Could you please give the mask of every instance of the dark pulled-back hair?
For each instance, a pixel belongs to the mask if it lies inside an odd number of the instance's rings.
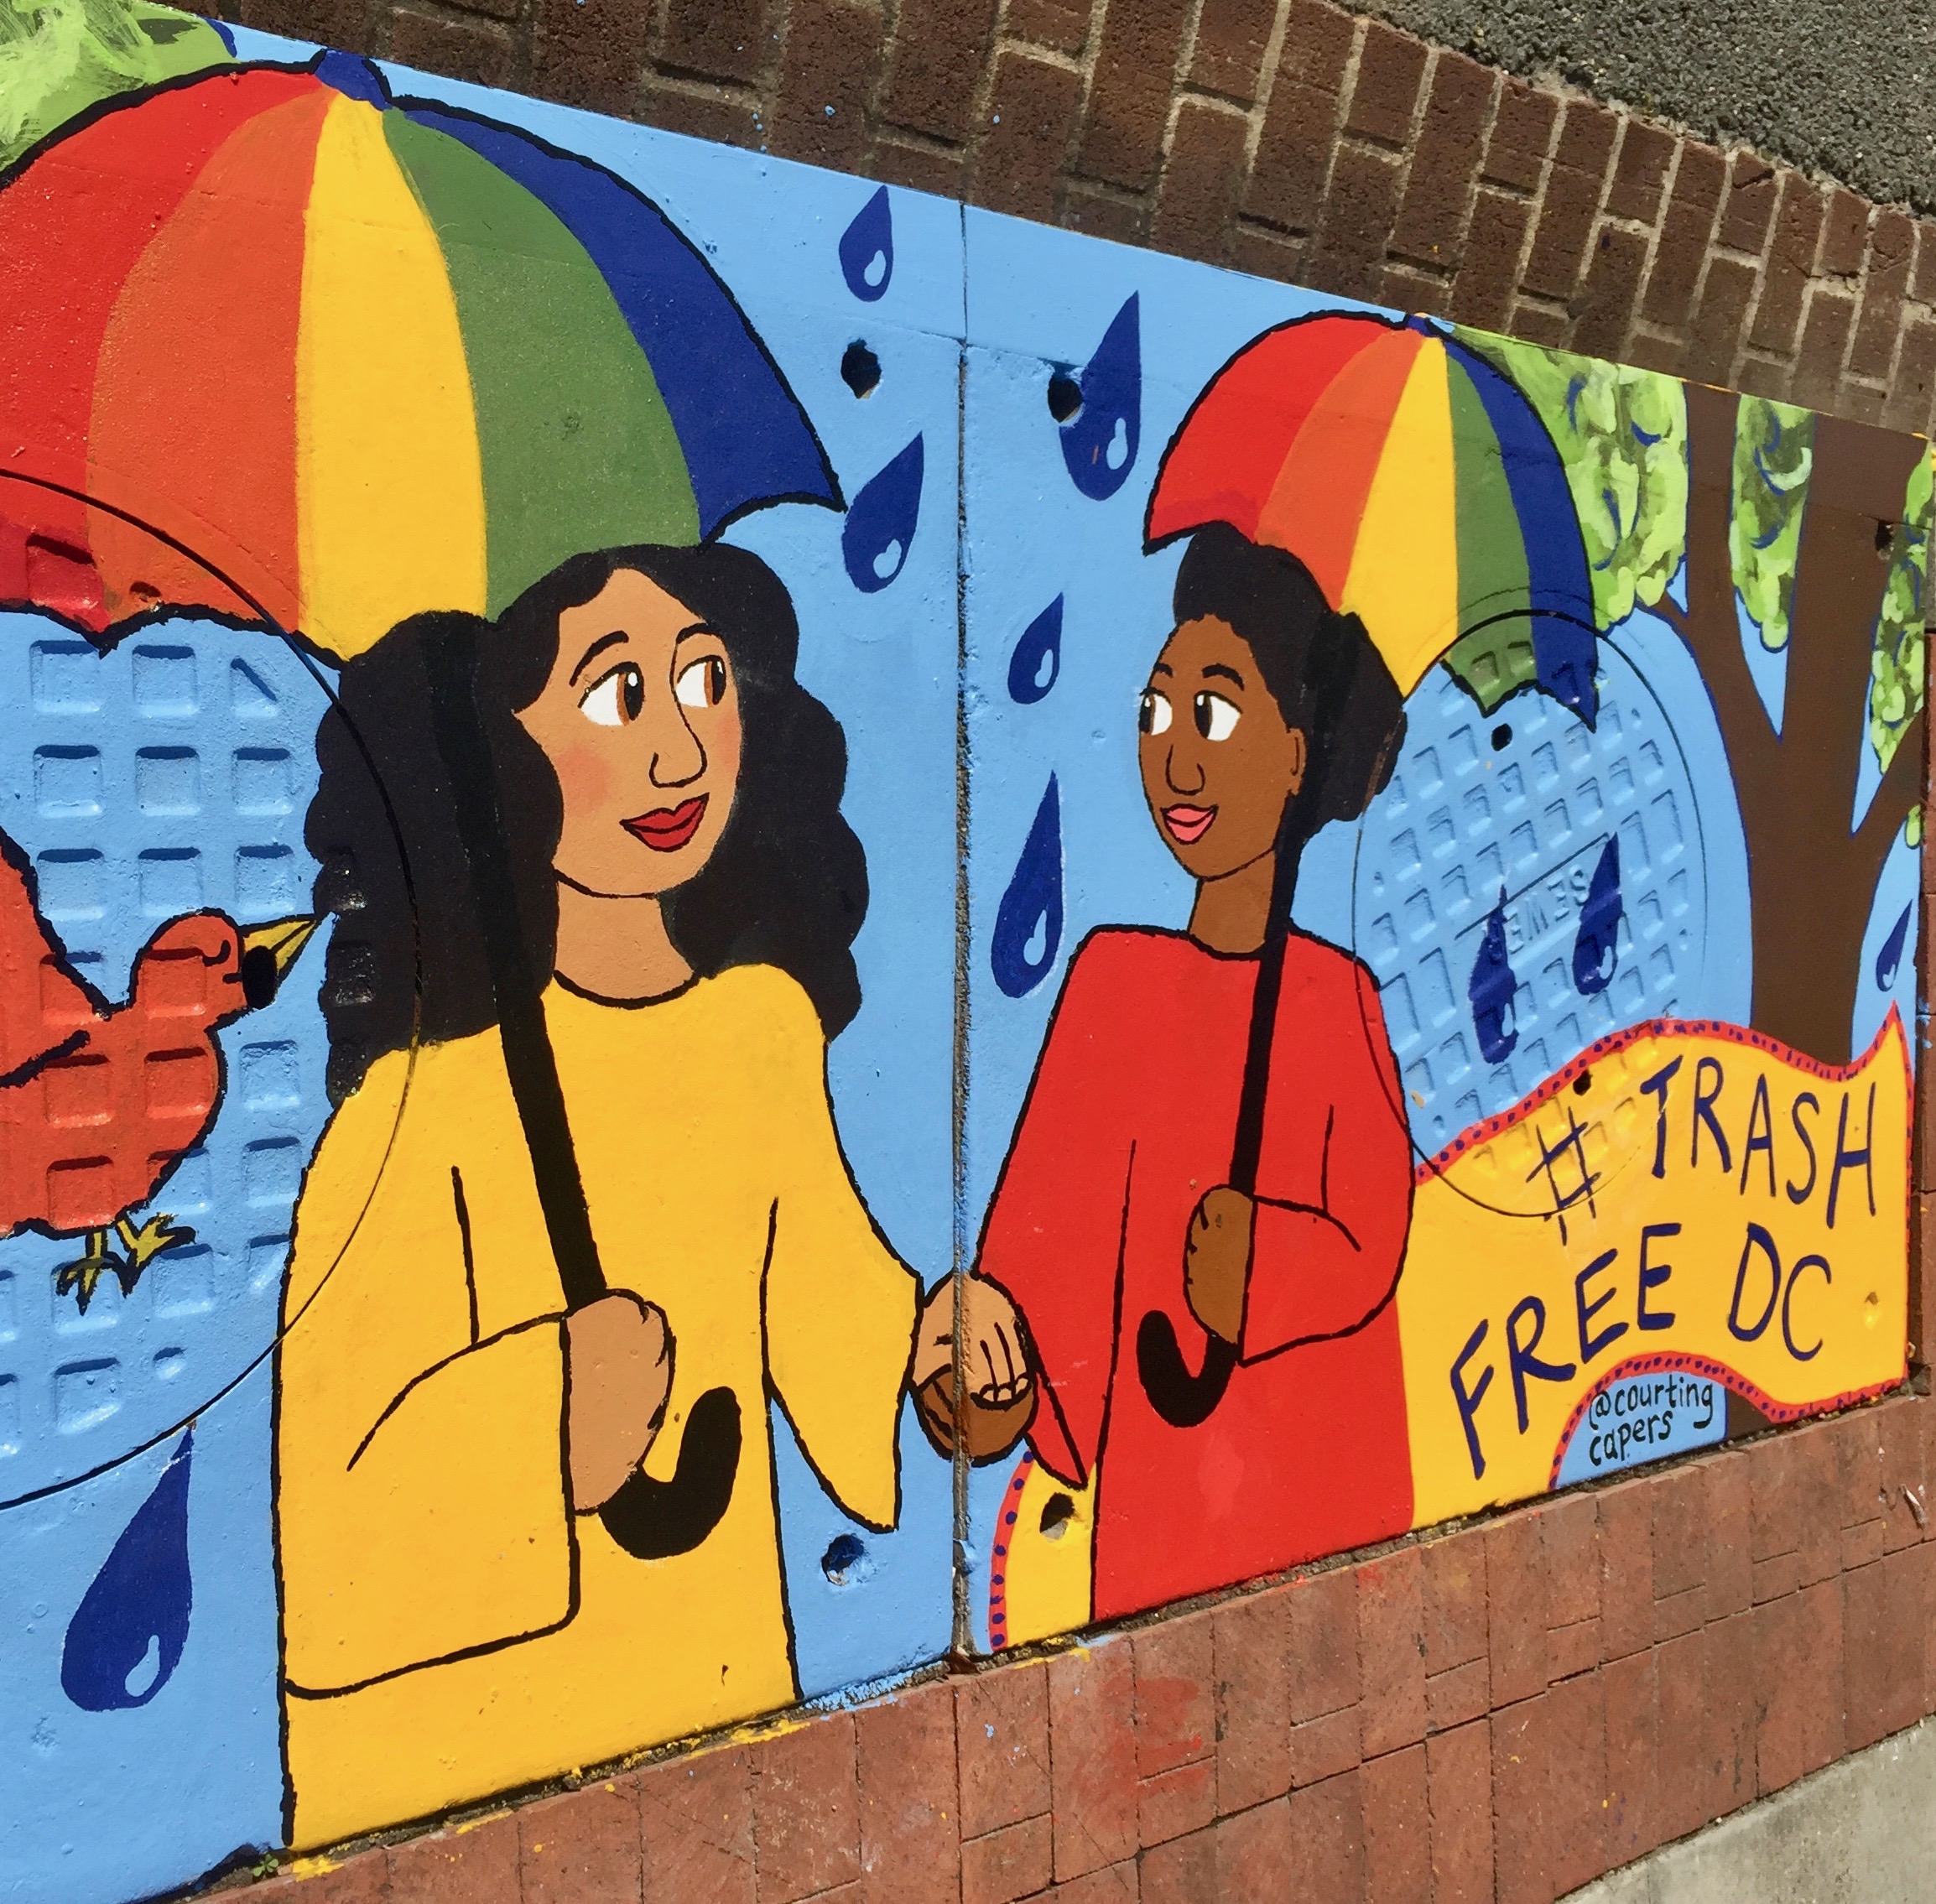
[[[1310,752],[1299,816],[1306,838],[1331,819],[1356,819],[1389,781],[1406,730],[1403,696],[1358,616],[1334,611],[1304,563],[1288,551],[1253,543],[1232,527],[1219,523],[1199,529],[1189,543],[1174,587],[1173,608],[1178,625],[1210,616],[1226,622],[1246,643],[1288,726],[1303,730]]]
[[[641,546],[576,555],[526,591],[494,622],[444,613],[412,616],[343,668],[337,705],[320,725],[316,745],[321,780],[307,815],[305,840],[320,866],[313,895],[316,910],[336,914],[321,995],[330,1040],[329,1095],[341,1103],[385,1052],[472,1035],[497,1023],[495,996],[451,788],[436,740],[430,650],[457,634],[475,645],[475,693],[527,955],[533,971],[549,979],[556,955],[557,897],[553,862],[563,822],[562,793],[549,758],[516,716],[539,694],[557,659],[561,613],[593,600],[617,572],[637,571],[665,590],[721,636],[734,669],[743,730],[741,768],[729,821],[710,861],[694,878],[664,897],[667,926],[677,950],[701,977],[742,964],[769,963],[789,973],[809,994],[830,1038],[856,1016],[861,997],[851,946],[867,913],[865,851],[840,811],[847,764],[844,736],[833,714],[795,679],[799,628],[786,587],[758,556],[727,544]]]

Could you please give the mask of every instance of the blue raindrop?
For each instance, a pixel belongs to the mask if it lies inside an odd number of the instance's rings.
[[[908,445],[863,485],[851,503],[842,529],[842,553],[847,572],[855,586],[866,594],[880,591],[895,580],[903,567],[918,523],[924,466],[924,439],[918,433]]]
[[[1095,501],[1106,500],[1124,485],[1135,462],[1139,443],[1141,373],[1138,295],[1132,293],[1111,322],[1096,351],[1078,377],[1082,403],[1073,417],[1059,426],[1063,454],[1070,477],[1080,492]]]
[[[1617,835],[1609,836],[1595,868],[1583,907],[1573,955],[1573,974],[1575,987],[1582,995],[1591,996],[1604,991],[1613,977],[1617,964],[1617,934],[1623,912]]]
[[[1481,946],[1469,981],[1468,995],[1478,1043],[1486,1063],[1497,1065],[1509,1057],[1517,1043],[1517,1029],[1507,1029],[1507,1020],[1512,1013],[1517,984],[1507,955],[1505,919],[1505,894],[1502,887],[1499,903],[1488,916]]]
[[[838,247],[841,269],[848,289],[856,299],[868,302],[877,301],[887,290],[893,270],[893,226],[888,190],[884,185],[872,195],[841,234]]]
[[[991,965],[997,984],[1007,996],[1021,999],[1042,981],[1055,960],[1063,925],[1062,847],[1057,780],[1052,773],[1018,861],[998,907],[991,948]]]
[[[1876,983],[1879,990],[1887,991],[1892,987],[1898,972],[1913,910],[1913,903],[1905,907],[1878,954],[1875,969]]]
[[[164,1688],[178,1666],[188,1635],[192,1600],[187,1515],[193,1430],[185,1433],[148,1498],[131,1519],[81,1601],[65,1633],[61,1664],[61,1685],[70,1700],[84,1710],[101,1712],[143,1706]]]
[[[1015,645],[1008,668],[1008,689],[1014,702],[1029,705],[1045,698],[1056,684],[1059,673],[1064,598],[1059,593],[1028,625]]]

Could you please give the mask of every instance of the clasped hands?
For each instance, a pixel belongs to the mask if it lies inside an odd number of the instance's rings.
[[[674,1340],[664,1311],[628,1291],[615,1291],[573,1312],[565,1319],[568,1465],[573,1506],[580,1514],[593,1511],[611,1500],[645,1458],[663,1423],[674,1371]],[[1004,1291],[982,1278],[970,1276],[960,1285],[966,1395],[961,1411],[965,1449],[972,1459],[987,1459],[1011,1448],[1028,1427],[1035,1402],[1034,1384],[1015,1306]],[[909,1379],[924,1429],[940,1453],[951,1454],[955,1438],[953,1341],[955,1288],[946,1278],[920,1307]]]
[[[1036,1402],[1035,1381],[1017,1310],[1008,1293],[991,1282],[971,1273],[960,1282],[960,1364],[965,1394],[956,1407],[954,1344],[957,1288],[953,1278],[944,1279],[921,1307],[909,1378],[919,1419],[933,1447],[950,1457],[956,1446],[958,1419],[961,1444],[971,1461],[990,1460],[1011,1449],[1029,1426]]]

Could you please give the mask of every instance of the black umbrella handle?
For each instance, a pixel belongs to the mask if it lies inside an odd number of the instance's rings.
[[[1277,1017],[1298,871],[1309,830],[1303,815],[1317,804],[1291,796],[1280,825],[1268,913],[1252,1004],[1229,1184],[1248,1199],[1255,1196]],[[1137,1334],[1137,1368],[1144,1392],[1159,1417],[1174,1427],[1188,1429],[1206,1421],[1221,1401],[1239,1360],[1237,1346],[1211,1333],[1200,1370],[1193,1374],[1184,1360],[1174,1325],[1168,1315],[1154,1309],[1143,1316]]]
[[[1201,1370],[1193,1374],[1186,1364],[1170,1317],[1153,1309],[1144,1315],[1137,1330],[1136,1347],[1138,1376],[1153,1407],[1164,1421],[1179,1428],[1194,1428],[1208,1418],[1221,1401],[1238,1359],[1237,1345],[1214,1334],[1209,1335]]]
[[[523,930],[490,749],[475,692],[476,649],[470,623],[453,620],[424,642],[434,733],[453,799],[459,839],[469,866],[475,919],[489,969],[507,1069],[569,1314],[609,1293],[589,1215],[542,1000],[543,986]],[[637,1558],[657,1559],[693,1550],[711,1532],[730,1503],[742,1444],[739,1405],[731,1388],[714,1388],[692,1406],[673,1480],[659,1482],[637,1468],[598,1511],[614,1542]]]

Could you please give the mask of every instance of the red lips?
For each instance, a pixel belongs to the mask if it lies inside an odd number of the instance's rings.
[[[694,837],[702,820],[709,797],[701,793],[672,808],[658,809],[623,821],[625,828],[653,851],[671,852],[684,845]]]
[[[1207,831],[1216,816],[1216,808],[1176,804],[1163,810],[1163,819],[1172,835],[1183,845],[1196,843]]]

